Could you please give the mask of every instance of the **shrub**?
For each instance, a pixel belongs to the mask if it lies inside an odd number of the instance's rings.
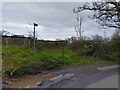
[[[41,59],[42,64],[41,65],[42,68],[50,70],[52,69],[61,68],[61,67],[63,64],[63,60],[59,58],[49,57],[45,57]]]
[[[25,74],[26,70],[26,66],[23,64],[20,65],[20,66],[16,68],[12,68],[5,70],[4,74],[9,76],[13,76],[16,75],[21,76]]]

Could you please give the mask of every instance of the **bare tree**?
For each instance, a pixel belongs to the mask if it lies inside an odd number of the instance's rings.
[[[27,31],[28,29],[27,34],[24,34],[28,37],[33,38],[34,37],[33,34],[34,32],[27,27],[26,26]],[[35,37],[36,35],[35,39],[36,38],[39,36],[37,31],[35,31]]]
[[[28,31],[28,37],[33,38],[33,31]]]
[[[92,35],[92,39],[95,41],[102,41],[103,39],[103,37],[97,34],[93,36]]]
[[[79,16],[78,15],[77,13],[76,22],[75,29],[77,36],[78,40],[81,40],[82,38],[82,28],[83,18]]]
[[[6,31],[7,30],[4,30],[0,31],[0,36],[5,36],[10,35],[10,32]]]
[[[103,26],[116,28],[120,29],[120,1],[118,2],[114,1],[116,0],[112,0],[108,1],[110,0],[106,0],[102,2],[95,2],[82,4],[84,5],[73,9],[74,14],[75,13],[78,13],[82,11],[87,10],[94,11],[94,13],[92,16],[88,16],[91,17],[89,18],[96,19],[97,23],[98,23]]]
[[[77,38],[78,39],[79,38],[79,34],[76,26],[75,24],[75,30]]]

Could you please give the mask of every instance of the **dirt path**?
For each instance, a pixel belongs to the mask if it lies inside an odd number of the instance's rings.
[[[25,75],[21,77],[10,77],[12,78],[8,77],[4,77],[3,80],[3,84],[7,84],[6,85],[5,87],[14,88],[19,88],[32,87],[40,81],[44,80],[48,80],[54,77],[52,75],[51,73],[38,73],[40,74],[30,75]]]

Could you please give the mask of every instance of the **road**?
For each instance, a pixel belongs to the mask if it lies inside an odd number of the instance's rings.
[[[71,69],[60,71],[55,72],[56,75],[60,75],[59,76],[49,81],[51,83],[45,82],[40,83],[39,88],[41,87],[54,88],[118,88],[118,76],[119,78],[118,71],[118,65],[117,68],[114,64],[114,66],[91,66],[83,68],[77,68]]]

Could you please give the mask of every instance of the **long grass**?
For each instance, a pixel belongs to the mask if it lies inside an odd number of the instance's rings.
[[[6,71],[10,71],[16,69],[20,70],[20,72],[25,72],[23,71],[29,68],[41,68],[41,64],[44,63],[40,61],[44,58],[48,58],[53,57],[56,61],[58,58],[62,58],[63,61],[63,65],[85,65],[94,64],[98,64],[109,63],[106,61],[102,61],[94,58],[88,57],[79,56],[78,54],[67,48],[64,49],[64,58],[63,55],[62,50],[61,48],[57,48],[50,50],[37,50],[37,52],[35,53],[32,52],[32,50],[24,47],[18,46],[3,46],[2,49],[2,54],[3,66],[3,70]]]

